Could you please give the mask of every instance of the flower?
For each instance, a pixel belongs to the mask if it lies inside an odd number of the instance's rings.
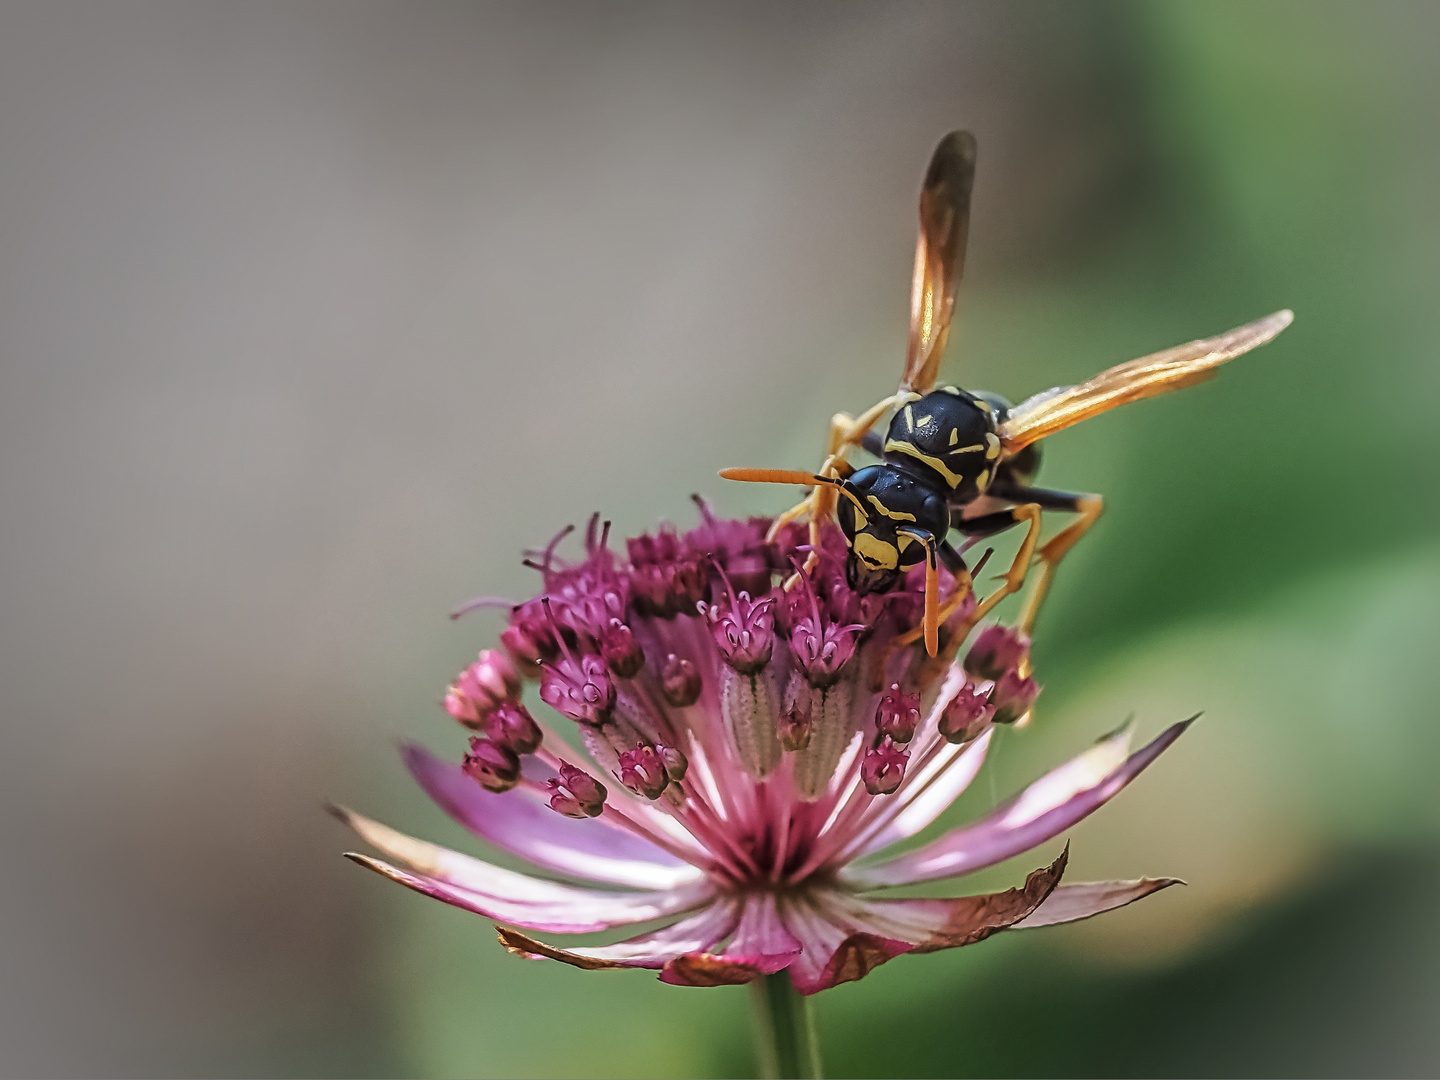
[[[919,625],[923,608],[923,570],[910,573],[887,595],[859,595],[845,583],[843,538],[832,525],[823,531],[813,570],[781,584],[811,550],[803,527],[787,526],[767,542],[768,520],[718,521],[701,502],[703,525],[683,535],[668,529],[626,541],[623,562],[591,520],[582,561],[566,564],[555,555],[560,536],[531,563],[544,576],[540,595],[512,607],[500,651],[487,651],[457,679],[444,698],[446,710],[475,735],[461,764],[411,745],[402,752],[413,777],[444,810],[472,833],[558,880],[523,874],[407,836],[345,809],[336,812],[391,861],[353,853],[348,857],[406,886],[496,921],[501,943],[513,953],[586,968],[650,968],[668,983],[695,986],[741,983],[786,969],[801,994],[857,979],[897,955],[969,945],[999,931],[1073,921],[1122,906],[1176,883],[1168,878],[1062,885],[1068,848],[1007,892],[942,899],[894,898],[885,889],[967,875],[1049,842],[1110,799],[1174,742],[1190,721],[1175,725],[1132,755],[1129,728],[1114,732],[979,819],[898,854],[892,848],[930,826],[980,771],[997,725],[1025,713],[1039,689],[1030,674],[1029,637],[999,625],[982,629],[964,664],[949,661],[972,628],[973,599],[962,603],[943,628],[940,658],[896,640]],[[531,935],[584,933],[657,920],[667,923],[610,945],[565,948]],[[569,722],[590,761],[522,706],[522,676],[540,682],[539,697]],[[966,587],[944,573],[943,590]]]

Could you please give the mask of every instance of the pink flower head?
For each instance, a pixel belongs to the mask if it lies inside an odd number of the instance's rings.
[[[484,721],[484,733],[494,742],[508,748],[517,754],[531,754],[541,745],[542,733],[527,709],[520,703],[507,701],[500,704]]]
[[[909,751],[900,750],[889,735],[883,735],[875,747],[865,753],[861,768],[861,779],[870,795],[889,795],[896,791],[902,782],[909,757]]]
[[[1028,636],[1017,630],[996,624],[983,629],[967,654],[964,663],[965,670],[981,679],[995,680],[1008,671],[1016,670],[1029,653],[1030,641]]]
[[[551,809],[567,817],[577,819],[592,818],[602,814],[607,795],[607,788],[583,771],[566,763],[559,763],[559,776],[550,778],[547,785],[550,792],[548,804]]]
[[[920,694],[902,692],[896,682],[882,694],[876,710],[875,723],[878,735],[892,739],[897,744],[909,743],[920,721]]]
[[[541,699],[571,720],[593,725],[603,724],[615,702],[615,688],[604,661],[594,654],[582,654],[577,658],[566,644],[556,625],[555,639],[560,643],[561,656],[553,662],[544,664],[540,692]],[[543,601],[546,612],[551,612],[548,598]],[[552,626],[556,622],[551,614]]]
[[[801,578],[800,585],[809,610],[793,620],[790,641],[792,652],[811,687],[828,688],[838,681],[843,668],[855,653],[859,635],[866,627],[862,624],[837,625],[822,609],[814,582],[800,570],[800,563],[796,559],[795,566]]]
[[[991,722],[994,714],[994,707],[990,704],[988,691],[967,680],[960,686],[952,700],[944,707],[939,724],[939,734],[951,743],[965,743],[977,738]]]
[[[649,800],[658,799],[670,782],[665,765],[653,746],[642,744],[637,748],[620,752],[618,756],[620,781],[628,790]]]
[[[697,602],[697,609],[708,621],[716,644],[724,661],[737,672],[748,675],[762,670],[771,658],[774,644],[774,598],[769,597],[753,600],[748,592],[736,593],[724,570],[720,568],[719,573],[724,584],[726,597],[722,603],[708,604],[703,601]]]
[[[671,653],[667,657],[660,673],[661,690],[668,704],[676,708],[683,708],[693,705],[698,701],[702,687],[701,677],[694,664],[688,660]]]
[[[1003,673],[996,683],[990,698],[994,706],[994,722],[998,724],[1013,723],[1030,710],[1041,689],[1033,678],[1020,676],[1018,672],[1012,669]]]
[[[463,761],[462,768],[465,774],[477,782],[488,792],[501,793],[511,790],[519,780],[520,764],[516,753],[509,748],[483,738],[473,738],[470,744],[470,749]]]
[[[350,812],[345,819],[385,857],[350,857],[410,888],[490,918],[510,951],[585,968],[649,968],[666,982],[690,985],[740,983],[783,970],[807,994],[862,976],[898,955],[967,945],[997,932],[1089,917],[1173,884],[1171,879],[1062,884],[1066,860],[1057,839],[1124,788],[1185,730],[1179,723],[1133,754],[1127,730],[1116,732],[981,816],[916,846],[907,842],[932,825],[977,776],[994,736],[991,723],[1034,697],[1020,673],[1025,638],[1013,630],[988,628],[970,653],[1001,678],[967,677],[960,665],[897,639],[915,626],[923,603],[923,575],[903,574],[890,594],[859,596],[843,577],[844,538],[832,524],[821,529],[818,564],[787,593],[782,586],[809,541],[802,526],[785,527],[767,544],[764,523],[718,521],[712,516],[684,537],[669,529],[625,542],[623,561],[591,524],[581,562],[564,562],[556,540],[530,560],[543,576],[540,595],[511,607],[506,650],[524,662],[526,646],[543,662],[540,698],[558,712],[552,721],[577,723],[592,766],[538,722],[536,743],[510,680],[462,765],[409,746],[404,754],[411,773],[440,806],[480,839],[538,868],[534,878],[413,840]],[[891,886],[948,881],[1054,842],[1042,866],[1007,892],[897,899]],[[626,627],[636,646],[639,668],[626,677],[603,654],[611,618]],[[563,947],[548,938],[637,926],[614,944]],[[755,668],[760,632],[770,636],[768,661]],[[594,777],[619,777],[609,790]]]

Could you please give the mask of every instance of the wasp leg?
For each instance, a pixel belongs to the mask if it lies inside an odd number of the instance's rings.
[[[1103,511],[1103,497],[1097,494],[1038,488],[1003,481],[992,486],[989,493],[1001,498],[1038,504],[1044,508],[1078,513],[1080,517],[1043,545],[1039,550],[1040,572],[1022,610],[1017,627],[1026,634],[1030,633],[1041,605],[1050,587],[1058,564],[1095,522]]]
[[[859,445],[867,452],[878,458],[884,458],[884,437],[873,429],[867,431],[859,441]]]
[[[1035,552],[1041,521],[1041,506],[1031,502],[1006,510],[973,519],[965,524],[971,528],[983,522],[982,529],[977,535],[992,535],[1022,522],[1028,523],[1026,534],[999,587],[978,603],[954,638],[955,643],[962,642],[973,627],[1002,600],[1018,591],[1024,584],[1027,572]],[[965,592],[958,592],[941,610],[941,623],[952,614],[963,600]],[[913,629],[897,637],[897,643],[907,644],[918,639],[923,632],[923,627]]]

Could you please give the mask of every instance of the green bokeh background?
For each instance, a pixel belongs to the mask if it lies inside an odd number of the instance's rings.
[[[439,614],[473,591],[520,595],[533,584],[515,554],[599,507],[626,533],[688,517],[697,488],[730,513],[778,511],[786,493],[722,487],[716,467],[812,462],[832,411],[860,409],[892,388],[902,343],[916,187],[929,149],[948,127],[973,126],[982,147],[971,254],[946,377],[1016,397],[1289,306],[1295,325],[1203,386],[1111,414],[1048,440],[1043,482],[1105,493],[1106,516],[1067,561],[1037,631],[1038,722],[1000,739],[985,772],[943,824],[978,813],[1133,714],[1143,737],[1202,709],[1205,717],[1144,778],[1069,835],[1075,880],[1176,874],[1191,883],[1103,919],[892,963],[815,1001],[830,1076],[1433,1075],[1439,1070],[1440,717],[1440,569],[1436,492],[1440,252],[1440,10],[1430,4],[1108,2],[1085,5],[590,5],[17,6],[3,14],[0,259],[8,713],[0,804],[16,827],[0,909],[9,965],[0,1070],[11,1075],[745,1076],[753,1073],[746,991],[671,989],[644,973],[585,973],[505,955],[484,920],[407,893],[339,860],[351,839],[317,808],[330,795],[412,833],[476,850],[407,780],[392,752],[398,736],[458,754],[461,740],[433,704],[439,688],[499,627],[489,613],[452,625]],[[1055,853],[1060,841],[973,882],[1003,888]]]
[[[1001,744],[993,772],[947,821],[979,809],[1133,712],[1147,729],[1203,708],[1207,718],[1120,806],[1074,830],[1077,875],[1180,873],[1191,889],[1099,923],[894,964],[816,1001],[831,1075],[1425,1075],[1440,1065],[1440,1042],[1430,1021],[1440,1000],[1433,888],[1440,879],[1436,646],[1440,641],[1440,562],[1431,464],[1440,459],[1436,422],[1437,144],[1433,9],[1301,4],[1124,4],[1091,8],[1091,45],[1111,68],[1116,153],[1128,159],[1130,189],[1098,196],[1067,222],[1054,264],[986,275],[983,236],[956,343],[966,381],[1016,396],[1286,305],[1298,312],[1294,328],[1199,391],[1090,424],[1047,443],[1046,482],[1108,493],[1104,522],[1069,561],[1040,629],[1036,666],[1048,685],[1040,725]],[[674,993],[641,977],[598,979],[509,960],[458,912],[410,911],[396,989],[423,1071],[450,1074],[744,1075],[751,1067],[743,992]],[[766,406],[732,460],[807,461],[828,409],[857,406],[884,383],[862,375]],[[1032,857],[986,877],[1016,881]],[[795,408],[805,419],[786,437],[782,418]]]

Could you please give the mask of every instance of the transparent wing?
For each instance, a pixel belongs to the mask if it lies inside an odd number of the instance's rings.
[[[998,430],[1005,453],[1012,454],[1034,442],[1119,405],[1170,392],[1212,378],[1219,365],[1272,340],[1293,320],[1293,312],[1284,310],[1214,337],[1189,342],[1109,369],[1082,384],[1055,388],[1030,397],[1013,408]]]
[[[925,177],[920,198],[920,225],[913,280],[910,332],[901,390],[925,393],[933,387],[948,336],[958,287],[963,271],[976,159],[976,141],[969,132],[955,131],[944,137],[936,148]]]

